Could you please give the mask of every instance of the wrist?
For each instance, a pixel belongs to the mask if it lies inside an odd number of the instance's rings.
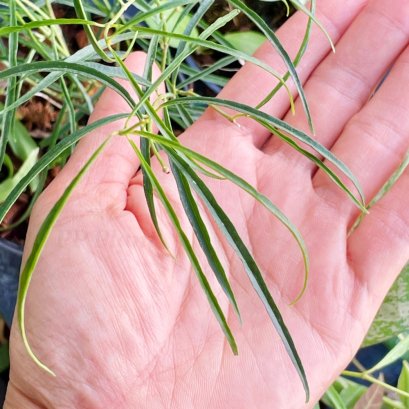
[[[45,408],[42,404],[41,406],[36,403],[31,399],[18,390],[13,384],[9,383],[7,390],[6,398],[4,404],[3,409],[43,409]]]

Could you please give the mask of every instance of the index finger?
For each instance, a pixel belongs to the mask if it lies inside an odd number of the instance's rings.
[[[279,82],[269,73],[251,63],[246,63],[228,83],[218,96],[221,98],[231,100],[255,107]],[[322,1],[318,0],[316,15],[328,32],[335,44],[369,0],[348,0],[341,2],[337,0],[330,0]],[[308,49],[297,70],[301,81],[304,83],[317,66],[330,51],[331,47],[326,37],[318,27],[313,25]],[[277,32],[277,36],[292,59],[296,56],[304,36],[308,19],[306,15],[299,11],[292,16]],[[277,71],[284,74],[287,70],[283,61],[269,42],[265,42],[256,52],[254,56],[266,63]],[[283,117],[290,107],[288,93],[283,88],[263,107],[263,111],[277,117]],[[238,122],[248,128],[252,136],[255,146],[260,147],[271,134],[260,125],[249,119],[243,118]],[[209,119],[218,115],[214,110],[208,109],[202,118]],[[295,95],[295,87],[289,82],[290,91]]]

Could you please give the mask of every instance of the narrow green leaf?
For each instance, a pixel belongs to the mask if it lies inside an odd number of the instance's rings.
[[[76,120],[75,109],[71,99],[71,95],[69,91],[65,81],[64,76],[60,77],[60,81],[62,92],[66,106],[67,106],[69,117],[70,131],[71,133],[75,132],[77,125]]]
[[[333,171],[321,160],[306,150],[302,148],[292,139],[287,136],[283,133],[276,129],[275,128],[274,134],[278,136],[296,150],[308,158],[327,174],[328,177],[333,180],[335,184],[349,196],[351,200],[355,203],[357,207],[363,210],[362,204],[355,196],[351,191]]]
[[[366,207],[368,211],[380,200],[385,196],[400,178],[403,174],[409,165],[409,152],[408,150],[405,156],[399,166],[376,194],[367,205]],[[362,221],[365,218],[366,214],[360,214],[348,232],[348,235],[352,234],[356,229]]]
[[[383,359],[378,362],[375,366],[366,371],[368,373],[372,373],[385,367],[391,364],[399,359],[409,351],[409,335],[405,336],[394,348],[387,353]]]
[[[187,109],[182,105],[177,105],[176,107],[181,119],[182,119],[184,125],[184,129],[186,129],[190,127],[194,122],[194,121]]]
[[[193,38],[188,36],[167,32],[160,30],[155,30],[144,27],[136,27],[140,33],[149,33],[183,39],[188,43],[192,43],[196,47],[190,46],[172,61],[161,74],[150,86],[144,93],[134,108],[134,112],[137,112],[145,103],[149,98],[151,94],[157,90],[161,83],[171,76],[172,73],[179,68],[180,64],[185,60],[187,56],[193,53],[198,46],[203,46],[223,52],[256,64],[270,73],[282,82],[280,75],[263,62],[254,57],[253,57],[234,49],[226,47],[204,39],[211,35],[220,25],[224,25],[228,21],[235,17],[237,13],[236,11],[232,11],[227,15],[220,18],[206,29],[206,31],[201,34],[199,38]],[[288,87],[284,84],[284,85],[289,93]]]
[[[8,141],[10,147],[14,155],[22,161],[26,160],[32,151],[37,148],[37,144],[31,136],[24,125],[16,118],[14,118],[14,124],[10,133]],[[4,104],[0,103],[0,109],[4,109]]]
[[[116,114],[96,121],[82,128],[71,135],[65,138],[45,153],[35,164],[27,174],[27,175],[23,177],[17,185],[8,196],[4,203],[0,204],[0,223],[3,221],[4,217],[21,194],[33,180],[55,160],[65,151],[71,147],[83,137],[94,130],[117,120],[127,118],[129,114]]]
[[[197,9],[193,16],[186,16],[187,25],[181,31],[185,35],[192,35],[196,37],[198,36],[198,32],[197,27],[198,24],[214,2],[213,0],[201,0]],[[176,52],[176,56],[182,53],[186,45],[186,42],[179,42]],[[179,24],[178,27],[179,30]],[[182,27],[183,28],[183,24]]]
[[[403,365],[401,373],[398,380],[398,384],[397,386],[399,390],[409,393],[409,365],[407,361],[403,361]],[[402,402],[405,407],[405,408],[409,408],[409,397],[407,396],[400,395],[401,402]]]
[[[123,26],[118,28],[117,33],[118,35],[124,32],[142,22],[148,23],[149,19],[154,16],[176,8],[179,6],[182,6],[197,3],[199,0],[179,0],[169,1],[169,0],[161,4],[154,7],[149,6],[144,10],[136,15],[128,21]]]
[[[14,175],[14,176],[5,180],[0,183],[0,203],[5,201],[9,194],[14,189],[24,176],[28,175],[27,174],[37,161],[39,150],[38,146],[32,150],[30,154],[22,164]]]
[[[309,401],[309,388],[304,369],[290,334],[282,318],[281,314],[272,297],[257,264],[252,256],[232,223],[226,214],[216,201],[212,193],[203,182],[192,170],[180,156],[170,149],[165,149],[171,156],[175,163],[183,173],[191,182],[192,186],[207,206],[221,230],[224,234],[232,247],[241,259],[251,283],[263,303],[270,318],[285,347],[288,354],[293,364],[299,375],[306,393],[306,400]]]
[[[187,15],[187,8],[173,7],[175,8],[163,10],[160,14],[156,13],[152,16],[148,17],[143,21],[150,27],[156,29],[161,29],[164,25],[167,30],[175,33],[189,35],[196,37],[200,34],[191,24],[192,16]],[[170,47],[179,49],[181,42],[172,38],[169,42]],[[167,4],[168,1],[160,0],[159,5]],[[176,51],[175,56],[177,56],[180,52]]]
[[[98,69],[104,71],[107,75],[120,78],[123,72],[115,67],[109,67],[105,66],[101,64],[95,65],[97,63],[86,62],[82,62],[91,59],[97,55],[91,45],[89,45],[78,51],[63,61],[70,63],[77,63],[87,65]],[[60,78],[65,73],[58,71],[56,72],[51,72],[36,85],[29,90],[8,107],[8,109],[13,109],[21,105],[29,100],[44,89],[50,86]],[[124,34],[115,36],[111,41],[111,46],[122,41],[130,40],[134,37],[134,33],[126,33]],[[106,43],[105,40],[100,40],[99,43],[101,47],[106,47]],[[144,79],[138,78],[138,82],[144,85],[150,85],[143,83]],[[0,114],[1,115],[8,111],[3,110]],[[117,71],[107,71],[106,69],[116,70]],[[105,70],[101,67],[106,67]]]
[[[233,306],[238,318],[241,320],[239,309],[231,287],[223,266],[215,250],[205,224],[202,218],[198,207],[193,196],[189,185],[185,177],[174,162],[170,160],[170,164],[178,189],[180,198],[186,214],[192,226],[193,230],[206,257],[208,262],[225,294]]]
[[[216,298],[204,273],[189,241],[180,224],[179,220],[164,191],[150,167],[147,163],[134,142],[128,138],[128,140],[133,148],[139,159],[141,164],[145,169],[146,173],[149,177],[159,196],[175,228],[187,255],[195,272],[200,284],[203,289],[214,314],[219,323],[234,354],[238,353],[236,342],[221,308]]]
[[[142,131],[138,131],[138,134],[151,140],[160,143],[162,146],[171,148],[184,154],[190,161],[193,159],[203,164],[239,187],[257,200],[261,204],[285,226],[293,236],[297,243],[301,251],[303,259],[306,276],[308,276],[309,268],[309,258],[305,243],[301,235],[289,219],[281,212],[279,208],[272,203],[268,198],[260,193],[250,184],[221,165],[202,155],[180,144],[178,140],[174,141],[166,139],[161,136]]]
[[[47,19],[32,21],[26,23],[21,25],[12,25],[5,27],[0,27],[0,36],[4,36],[8,35],[12,33],[18,33],[24,31],[31,30],[42,27],[49,27],[53,25],[59,25],[57,26],[66,25],[76,25],[80,24],[83,25],[87,25],[102,26],[95,22],[83,19],[63,18],[58,19]]]
[[[246,16],[250,18],[268,39],[281,57],[291,75],[303,106],[311,131],[314,135],[314,128],[309,107],[300,79],[291,59],[275,33],[259,15],[240,0],[229,0],[229,2],[243,12]]]
[[[10,109],[7,113],[3,115],[1,126],[0,149],[0,171],[2,167],[7,145],[11,132],[12,134],[15,121],[15,109]],[[18,38],[18,33],[10,33],[8,41],[8,61],[9,67],[13,68],[17,66]],[[7,90],[5,102],[5,107],[7,108],[13,105],[13,104],[17,98],[17,84],[15,76],[8,79],[7,86]],[[9,5],[10,19],[10,25],[16,25],[16,4],[15,0],[11,0]]]
[[[214,78],[210,76],[210,74],[231,64],[236,61],[236,57],[228,56],[219,60],[212,64],[208,67],[199,71],[192,71],[191,75],[187,79],[183,81],[178,84],[178,88],[183,88],[188,85],[196,81],[201,80],[205,81],[207,80],[214,83]],[[180,70],[183,72],[183,69]]]
[[[291,126],[287,123],[266,113],[246,105],[237,102],[215,98],[194,96],[172,100],[165,103],[164,106],[169,106],[181,104],[203,103],[207,105],[213,105],[226,107],[247,115],[262,125],[273,133],[277,129],[286,132],[295,138],[309,146],[338,168],[351,180],[358,192],[362,202],[360,209],[365,212],[363,191],[358,180],[347,166],[330,151],[318,142],[303,132]]]
[[[328,32],[318,19],[315,17],[314,13],[309,10],[308,9],[302,1],[296,0],[290,0],[293,5],[296,9],[300,10],[310,18],[319,28],[324,34],[327,38],[330,44],[333,51],[334,53],[335,51],[335,46]]]
[[[32,276],[49,236],[59,216],[73,191],[92,164],[102,151],[110,139],[108,137],[95,151],[76,176],[72,180],[62,195],[53,207],[43,222],[38,232],[26,262],[21,272],[17,300],[17,312],[18,322],[24,346],[32,360],[41,368],[51,375],[55,376],[54,372],[43,363],[39,359],[32,350],[28,340],[25,325],[25,304],[28,291]]]
[[[325,396],[332,404],[334,408],[335,409],[347,409],[341,397],[338,392],[334,387],[335,386],[331,385],[325,394]]]
[[[147,83],[152,83],[152,76],[153,68],[156,62],[158,46],[159,38],[158,36],[153,36],[149,45],[149,48],[147,53],[146,58],[143,77],[144,78],[149,82]]]
[[[293,61],[293,66],[297,67],[305,53],[310,39],[312,27],[312,22],[313,22],[312,18],[309,18],[306,28],[305,34],[302,41],[299,49]],[[281,88],[283,83],[278,83],[275,87],[255,108],[259,109],[272,99]],[[311,0],[310,7],[311,11],[310,11],[312,15],[315,15],[316,7],[316,0]],[[283,77],[284,83],[289,79],[291,75],[289,71]]]
[[[178,140],[174,141],[166,139],[161,136],[142,131],[138,131],[138,134],[151,140],[159,143],[164,147],[168,147],[184,154],[186,158],[193,159],[203,164],[242,189],[256,199],[261,204],[285,226],[293,236],[297,243],[301,251],[304,263],[306,277],[308,277],[309,267],[309,261],[308,252],[304,241],[300,233],[288,218],[265,196],[260,193],[246,181],[212,160],[180,144]],[[303,288],[305,288],[306,283],[305,281]]]
[[[111,62],[111,60],[106,54],[96,38],[92,29],[88,24],[84,24],[83,27],[88,39],[90,43],[98,54],[103,60],[107,62]],[[81,0],[73,0],[74,6],[76,13],[79,18],[84,20],[88,20],[86,12],[84,8]]]
[[[148,174],[147,175],[146,171],[144,167],[142,169],[143,181],[143,185],[144,193],[150,215],[152,221],[159,238],[164,246],[169,252],[169,249],[165,241],[160,228],[157,216],[154,199],[153,190],[152,184]],[[148,139],[141,138],[140,145],[141,143],[141,153],[149,167],[151,155],[150,148],[150,143]]]
[[[63,73],[69,73],[82,75],[88,78],[92,78],[111,88],[124,98],[133,109],[134,102],[128,91],[120,84],[116,80],[87,64],[74,63],[63,61],[41,61],[27,64],[23,64],[4,70],[0,72],[0,80],[3,79],[12,78],[20,75],[43,71],[50,72],[57,71]],[[6,108],[2,112],[3,115],[7,111]]]

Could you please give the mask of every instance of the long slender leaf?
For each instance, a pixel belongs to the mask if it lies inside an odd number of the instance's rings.
[[[170,164],[179,191],[179,195],[186,214],[190,222],[201,247],[206,256],[208,262],[227,297],[233,306],[236,313],[240,320],[240,312],[226,273],[211,241],[211,239],[205,224],[202,218],[198,207],[193,196],[189,185],[184,175],[172,160]]]
[[[148,208],[151,219],[154,225],[156,231],[161,241],[165,248],[169,250],[161,231],[157,217],[154,199],[152,183],[144,167],[142,167],[143,185],[144,193]],[[146,163],[150,166],[150,158],[151,154],[150,149],[150,144],[149,140],[141,138],[141,153],[145,159]]]
[[[306,276],[308,276],[309,268],[309,261],[308,254],[305,243],[301,235],[296,228],[286,216],[265,196],[260,193],[252,186],[250,184],[221,165],[202,155],[181,145],[177,140],[175,141],[166,139],[161,136],[141,131],[137,133],[142,136],[150,139],[159,143],[164,147],[168,147],[184,154],[187,158],[192,159],[192,158],[203,164],[242,189],[254,198],[261,204],[283,224],[293,236],[300,248],[302,254]]]
[[[0,222],[2,221],[13,204],[32,181],[45,169],[65,151],[71,147],[83,137],[94,130],[98,128],[118,120],[123,119],[128,117],[128,114],[116,114],[96,121],[84,127],[62,140],[56,145],[47,151],[36,163],[27,174],[17,185],[8,196],[4,203],[0,204]]]
[[[25,325],[25,304],[28,291],[32,276],[50,234],[57,220],[73,191],[92,164],[102,151],[110,139],[108,137],[95,151],[76,176],[72,180],[62,195],[53,207],[43,222],[34,241],[33,246],[21,273],[17,301],[17,310],[19,326],[24,345],[29,355],[36,364],[51,375],[55,376],[54,372],[45,365],[35,354],[32,349],[28,340]]]
[[[165,248],[168,248],[162,234],[157,217],[153,193],[153,189],[151,181],[144,168],[142,168],[143,182],[143,187],[146,200],[151,219],[153,223],[158,236]],[[156,57],[159,37],[156,36],[152,38],[146,58],[143,77],[150,83],[152,82],[152,72]],[[151,155],[150,148],[150,141],[143,138],[140,139],[141,153],[150,167],[150,159]],[[125,72],[129,79],[129,73]]]
[[[36,85],[19,98],[7,108],[9,109],[13,109],[21,105],[46,88],[50,86],[60,78],[65,73],[57,71],[58,72],[51,72]],[[70,63],[78,63],[101,69],[102,65],[95,66],[95,63],[87,62],[83,62],[92,59],[97,55],[91,45],[90,45],[78,51],[63,61]],[[132,39],[135,33],[126,33],[124,34],[115,36],[111,41],[111,45],[124,41]],[[109,69],[115,69],[115,72],[111,71],[110,72],[106,71],[107,75],[120,77],[124,73],[122,73],[114,67],[110,67],[104,66]],[[99,43],[101,47],[105,47],[106,43],[105,40],[100,40]],[[144,81],[138,77],[138,83]],[[7,110],[3,110],[0,114],[4,114]]]
[[[83,27],[89,41],[94,49],[103,60],[107,62],[111,62],[111,60],[104,51],[96,38],[92,29],[88,24],[84,24]],[[73,0],[74,5],[76,13],[79,18],[84,20],[88,20],[86,12],[84,8],[81,0]]]
[[[230,0],[228,1],[240,10],[255,23],[260,30],[264,33],[281,57],[290,73],[296,87],[306,115],[312,133],[314,133],[314,128],[308,103],[304,92],[303,87],[293,63],[287,52],[274,32],[260,16],[243,2],[240,0]]]
[[[189,97],[172,100],[165,103],[164,106],[170,106],[180,104],[203,103],[207,105],[213,105],[226,107],[247,115],[274,133],[274,129],[278,129],[288,133],[293,137],[304,143],[312,148],[339,169],[351,180],[358,192],[362,203],[360,206],[361,210],[366,212],[364,204],[364,198],[363,191],[358,180],[348,167],[330,151],[318,142],[303,132],[291,126],[286,122],[272,116],[249,106],[236,102],[217,98],[203,97],[198,97]]]
[[[372,373],[385,367],[391,364],[399,359],[409,351],[409,335],[402,340],[392,349],[387,353],[383,359],[382,359],[375,365],[366,372],[368,373]]]
[[[199,6],[194,14],[194,15],[189,18],[189,21],[183,33],[185,35],[190,35],[196,27],[205,14],[214,2],[213,0],[203,0],[199,2]],[[177,56],[182,53],[187,43],[183,42],[179,42],[179,44],[176,51],[176,56]]]
[[[409,393],[409,365],[407,361],[403,361],[403,366],[398,381],[398,389],[404,392]],[[403,396],[401,393],[400,397],[401,401],[406,408],[409,407],[409,396]]]
[[[156,7],[148,7],[143,11],[139,13],[127,22],[123,26],[118,28],[117,33],[118,35],[142,22],[146,22],[146,20],[153,16],[160,14],[167,10],[173,9],[179,6],[189,5],[190,4],[194,4],[198,2],[198,0],[174,0],[172,1],[167,1],[162,4]]]
[[[332,384],[328,389],[325,395],[333,405],[334,409],[347,409],[343,401],[338,392],[334,387]]]
[[[192,170],[186,163],[181,156],[177,155],[175,151],[167,149],[174,162],[188,179],[191,181],[192,185],[196,192],[206,204],[218,225],[241,260],[252,285],[263,303],[270,318],[294,366],[298,373],[303,385],[306,395],[306,401],[309,401],[309,387],[305,372],[301,361],[290,334],[284,322],[280,312],[272,297],[259,268],[234,226],[226,214],[217,202],[211,192],[203,182]]]
[[[315,16],[314,12],[309,10],[303,3],[302,1],[296,0],[290,0],[293,5],[296,9],[300,10],[310,18],[319,28],[327,38],[329,43],[330,44],[333,51],[334,53],[335,51],[335,46],[328,32],[318,19]]]
[[[0,151],[0,170],[2,167],[3,163],[9,136],[13,131],[13,129],[15,122],[15,109],[10,109],[7,113],[3,115],[3,120],[1,126]],[[9,67],[13,67],[17,66],[18,35],[17,33],[11,33],[9,36],[9,45],[8,59]],[[17,97],[16,80],[15,76],[8,79],[5,106],[7,108],[13,105]],[[10,0],[10,24],[16,25],[16,5],[15,0]]]
[[[226,318],[216,298],[204,273],[189,241],[180,224],[178,217],[166,196],[166,194],[154,174],[150,167],[147,163],[134,142],[130,139],[128,139],[146,172],[149,176],[152,184],[155,188],[175,228],[187,255],[190,261],[212,309],[227,339],[234,354],[238,353],[236,342],[227,322]]]
[[[275,128],[274,134],[278,136],[296,150],[308,158],[327,174],[328,178],[329,176],[339,188],[344,191],[357,206],[357,207],[362,208],[362,204],[360,202],[346,185],[342,181],[331,168],[326,165],[324,161],[321,160],[306,150],[302,148],[292,139],[287,136],[283,133],[276,129]]]
[[[184,39],[186,42],[190,42],[196,46],[194,47],[189,47],[172,61],[155,81],[151,85],[146,91],[135,106],[134,111],[138,111],[142,105],[146,102],[152,93],[176,70],[177,70],[183,60],[189,55],[194,52],[197,46],[207,44],[208,47],[234,56],[251,62],[263,68],[281,81],[282,81],[281,77],[265,63],[253,57],[234,49],[219,45],[210,41],[203,39],[212,34],[219,26],[224,24],[231,19],[234,18],[237,13],[234,10],[227,15],[219,19],[205,30],[208,30],[201,34],[200,38],[195,38],[183,35],[165,32],[160,30],[155,30],[138,26],[138,31],[160,35],[164,35],[172,37]],[[285,84],[284,85],[288,91],[288,89]]]
[[[46,61],[37,62],[26,64],[21,64],[18,66],[7,69],[0,72],[0,80],[3,79],[12,78],[17,76],[35,72],[42,72],[40,71],[52,72],[57,71],[63,74],[66,73],[77,74],[85,76],[88,78],[92,78],[115,90],[120,95],[121,95],[130,106],[132,109],[134,106],[134,102],[128,91],[119,83],[108,75],[93,67],[93,65],[75,63],[63,61],[54,61],[50,62]],[[8,111],[6,108],[2,112],[3,116]],[[146,84],[146,80],[141,82]]]
[[[0,36],[4,36],[8,35],[12,33],[17,33],[42,27],[49,27],[53,25],[58,25],[56,26],[65,25],[79,25],[77,24],[86,25],[101,26],[101,24],[91,21],[84,19],[62,18],[58,19],[47,19],[32,21],[26,23],[22,25],[12,25],[4,27],[0,27]]]
[[[310,39],[313,19],[309,18],[304,36],[299,49],[293,61],[294,67],[297,67],[305,53]],[[281,88],[283,83],[278,83],[275,87],[256,107],[258,109],[265,105],[268,101],[272,99]],[[314,17],[316,9],[316,0],[311,0],[310,8],[311,10],[310,12]],[[288,70],[282,80],[286,81],[290,78],[291,74]]]
[[[236,57],[228,56],[217,61],[205,69],[200,70],[178,84],[178,88],[182,88],[194,82],[199,80],[206,79],[210,74],[231,64],[236,61]],[[207,80],[212,81],[211,78]]]

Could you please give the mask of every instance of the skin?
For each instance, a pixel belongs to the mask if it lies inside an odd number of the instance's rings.
[[[382,301],[409,256],[409,175],[407,171],[388,194],[374,206],[355,232],[347,233],[360,211],[320,170],[250,120],[240,120],[238,125],[230,123],[211,109],[180,137],[183,143],[218,161],[253,184],[283,210],[299,229],[306,241],[312,263],[308,289],[296,306],[289,305],[299,292],[304,274],[300,252],[289,233],[269,214],[247,195],[225,181],[206,180],[254,255],[281,310],[304,365],[311,388],[311,400],[307,405],[301,383],[262,305],[249,282],[237,258],[208,217],[212,240],[230,276],[244,322],[240,325],[208,268],[204,268],[227,316],[239,347],[239,355],[233,357],[161,205],[157,203],[160,224],[175,260],[162,247],[155,233],[144,201],[141,176],[136,158],[126,141],[117,136],[81,182],[55,226],[33,277],[26,306],[26,326],[33,351],[58,375],[53,378],[34,365],[24,350],[16,321],[11,334],[11,373],[5,409],[67,408],[243,408],[311,408],[354,355]],[[319,0],[318,16],[337,44],[337,54],[332,54],[324,37],[315,27],[308,52],[299,68],[315,122],[317,139],[348,165],[361,182],[368,202],[402,161],[409,144],[409,117],[407,107],[409,92],[409,3],[405,0],[386,2],[382,0]],[[108,134],[124,126],[118,122],[93,133],[80,142],[70,161],[37,202],[30,223],[25,252],[26,258],[42,220],[79,168]],[[255,106],[275,84],[271,76],[250,65],[245,65],[222,92],[222,97]],[[297,100],[297,115],[288,114],[289,104],[284,92],[263,109],[307,131],[306,119]],[[279,32],[280,38],[294,56],[302,37],[306,19],[297,13]],[[164,174],[155,162],[158,175],[196,249],[201,252],[181,208],[172,176]],[[126,112],[126,104],[108,90],[97,104],[91,121],[116,112]],[[284,71],[281,61],[267,44],[257,51],[257,57]],[[136,73],[143,70],[144,54],[131,54],[126,64]],[[394,63],[394,69],[376,95],[368,99],[382,75]]]

